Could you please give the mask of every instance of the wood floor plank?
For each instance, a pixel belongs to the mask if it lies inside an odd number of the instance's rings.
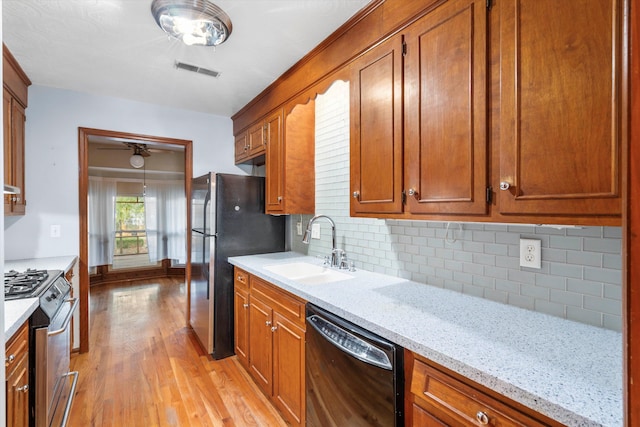
[[[99,426],[171,426],[216,427],[239,426],[276,427],[286,425],[281,416],[261,392],[234,356],[216,362],[201,350],[191,330],[184,325],[186,301],[185,285],[175,277],[150,281],[102,285],[91,288],[91,311],[90,352],[85,354],[73,354],[70,368],[79,372],[78,385],[68,425],[72,427]]]

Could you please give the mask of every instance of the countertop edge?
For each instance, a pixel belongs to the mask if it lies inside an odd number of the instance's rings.
[[[39,302],[37,298],[30,298],[18,300],[5,301],[4,308],[5,323],[4,326],[4,335],[5,343],[14,335],[23,324],[39,306]]]
[[[77,261],[78,257],[77,255],[62,255],[62,256],[34,258],[9,260],[5,258],[4,265],[5,272],[11,270],[21,271],[30,268],[49,270],[61,270],[65,272],[69,271]]]

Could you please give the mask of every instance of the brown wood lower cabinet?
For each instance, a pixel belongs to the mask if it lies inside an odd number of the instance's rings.
[[[405,366],[406,384],[405,397],[406,425],[419,427],[446,426],[479,426],[484,425],[509,427],[514,426],[528,427],[547,426],[560,426],[560,424],[484,387],[456,374],[449,372],[426,359],[411,352],[405,351]]]
[[[29,425],[29,354],[28,349],[29,345],[28,322],[27,320],[7,343],[6,348],[5,364],[6,382],[5,386],[6,394],[6,425],[13,427],[25,427]]]
[[[235,351],[239,359],[266,395],[270,397],[285,419],[292,425],[305,425],[305,301],[284,291],[277,287],[236,267],[234,285],[234,299]]]

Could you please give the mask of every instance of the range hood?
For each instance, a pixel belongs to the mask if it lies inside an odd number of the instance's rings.
[[[13,186],[5,184],[4,185],[4,194],[20,194],[21,192],[20,188]]]

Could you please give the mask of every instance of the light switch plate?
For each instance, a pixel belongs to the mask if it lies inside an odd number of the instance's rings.
[[[520,239],[520,266],[524,267],[540,269],[541,267],[541,241],[536,239]]]
[[[53,238],[57,238],[61,237],[61,226],[59,225],[51,225],[50,228],[50,236]]]
[[[314,223],[313,225],[312,223],[311,237],[314,239],[320,239],[321,230],[320,225],[319,223]]]
[[[301,222],[297,222],[296,225],[297,235],[300,236],[303,234],[302,229],[302,224]]]

